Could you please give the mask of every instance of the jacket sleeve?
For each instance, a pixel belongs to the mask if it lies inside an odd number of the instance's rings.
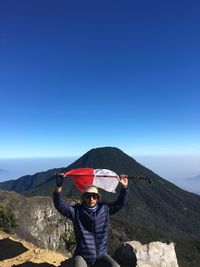
[[[64,202],[63,195],[61,192],[54,192],[53,199],[54,205],[57,211],[61,213],[63,215],[72,220],[73,220],[74,216],[74,207],[69,204]]]
[[[109,211],[111,215],[114,214],[124,207],[124,206],[127,202],[128,198],[128,188],[121,188],[119,195],[116,201],[113,202],[108,204],[109,210]]]

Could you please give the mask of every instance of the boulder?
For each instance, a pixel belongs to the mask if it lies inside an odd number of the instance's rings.
[[[137,241],[130,241],[123,244],[115,250],[115,257],[121,266],[134,267],[178,267],[177,257],[176,256],[174,243],[166,244],[167,243],[157,242],[152,242],[148,244],[144,244],[144,245]]]

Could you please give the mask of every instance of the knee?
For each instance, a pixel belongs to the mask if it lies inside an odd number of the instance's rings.
[[[87,263],[86,262],[82,256],[77,255],[77,256],[74,257],[73,263],[73,267],[87,267]]]

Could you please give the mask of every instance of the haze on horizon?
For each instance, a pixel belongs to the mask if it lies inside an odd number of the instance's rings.
[[[154,156],[147,155],[149,156],[134,155],[136,156],[131,156],[141,164],[156,173],[163,178],[188,191],[200,194],[200,161],[200,156],[173,156]],[[25,175],[32,175],[39,172],[44,171],[55,168],[66,167],[80,157],[50,157],[48,158],[24,158],[0,159],[0,182],[12,179],[16,179],[21,177]],[[199,177],[198,179],[191,179],[196,176]]]

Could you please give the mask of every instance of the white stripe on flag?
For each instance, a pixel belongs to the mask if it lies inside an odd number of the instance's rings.
[[[118,184],[118,180],[119,176],[114,172],[110,170],[104,169],[96,169],[94,172],[94,176],[93,185],[94,185],[105,190],[109,192],[115,193],[115,190]],[[112,177],[113,176],[115,177]]]

